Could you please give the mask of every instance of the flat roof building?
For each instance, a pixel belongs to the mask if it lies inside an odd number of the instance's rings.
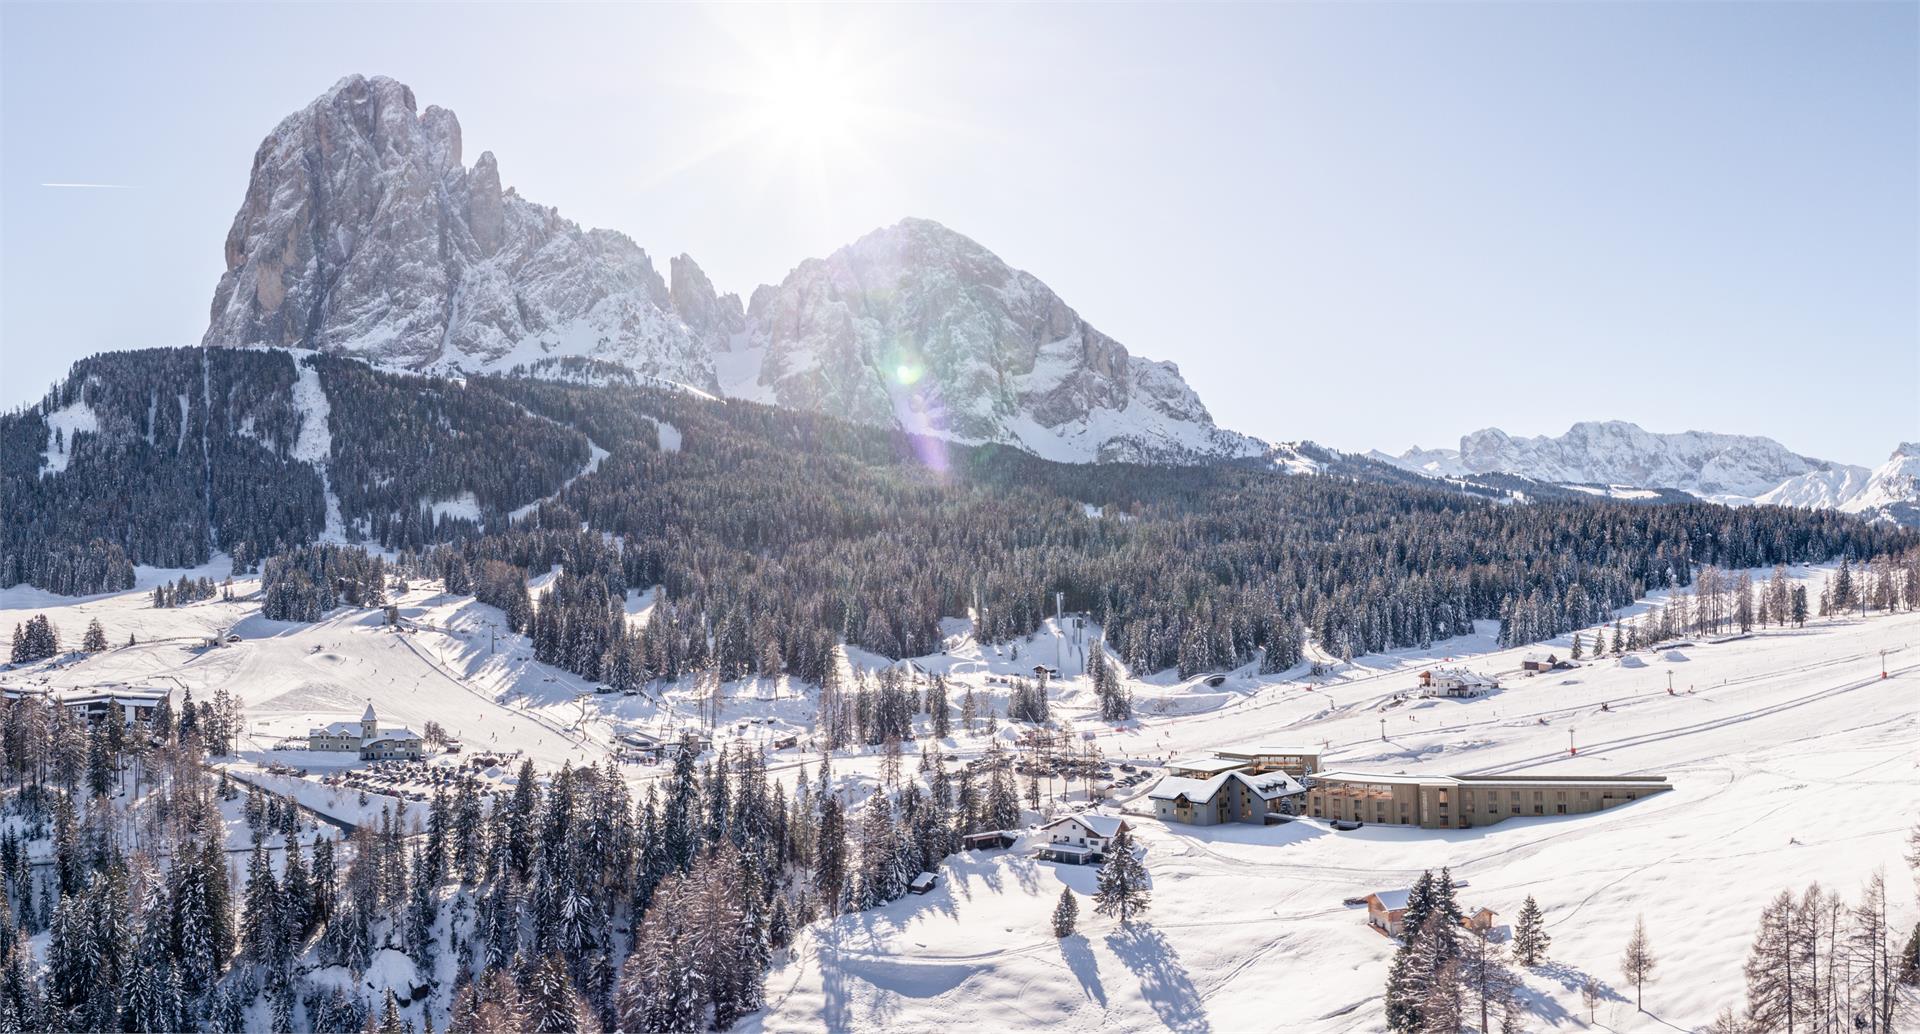
[[[1220,758],[1236,760],[1248,765],[1257,773],[1283,771],[1299,780],[1320,771],[1322,749],[1316,746],[1301,744],[1256,743],[1251,745],[1215,751]]]
[[[1341,771],[1320,773],[1307,791],[1306,814],[1322,819],[1439,829],[1470,828],[1491,825],[1512,817],[1593,813],[1672,789],[1664,776],[1419,776]]]

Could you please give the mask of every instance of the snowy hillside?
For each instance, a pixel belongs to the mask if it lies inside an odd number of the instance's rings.
[[[1501,650],[1480,633],[1346,663],[1316,653],[1328,673],[1224,671],[1216,679],[1126,674],[1138,717],[1119,723],[1099,720],[1085,667],[1098,627],[1070,620],[1006,645],[981,644],[964,618],[945,621],[940,651],[914,659],[911,670],[948,679],[948,701],[1003,712],[1009,681],[1040,661],[1055,666],[1054,718],[1075,742],[1149,775],[1117,788],[1104,810],[1133,824],[1152,880],[1152,910],[1128,928],[1084,909],[1078,934],[1055,940],[1047,919],[1064,886],[1090,896],[1097,869],[1035,860],[1029,845],[949,857],[933,892],[806,926],[768,975],[765,1009],[743,1019],[744,1030],[1001,1028],[1370,1031],[1383,1029],[1380,997],[1394,945],[1343,900],[1407,885],[1421,870],[1452,866],[1465,905],[1491,907],[1505,927],[1530,893],[1545,911],[1551,962],[1522,973],[1526,1029],[1588,1027],[1580,985],[1595,982],[1597,1029],[1697,1029],[1743,997],[1746,951],[1767,898],[1817,881],[1853,901],[1875,870],[1887,872],[1891,920],[1904,932],[1920,915],[1901,855],[1920,808],[1920,722],[1910,705],[1920,674],[1920,615],[1910,610],[1632,652],[1533,677],[1518,671],[1523,650]],[[569,675],[531,659],[527,639],[502,631],[500,612],[426,583],[397,599],[407,631],[385,629],[378,610],[342,610],[311,626],[265,622],[249,599],[153,610],[143,591],[71,601],[19,587],[0,593],[0,624],[45,611],[69,637],[92,618],[141,644],[29,665],[0,674],[7,686],[76,687],[124,682],[239,695],[248,719],[236,773],[350,823],[400,798],[362,800],[321,780],[343,769],[281,746],[312,723],[354,716],[369,700],[394,721],[443,724],[473,753],[523,755],[543,770],[605,758],[629,732],[660,736],[693,723],[702,691],[690,684],[655,698],[594,695]],[[1422,774],[1664,774],[1673,791],[1600,814],[1512,819],[1487,828],[1443,831],[1380,827],[1341,831],[1316,820],[1206,828],[1160,823],[1143,798],[1164,761],[1257,741],[1319,746],[1331,768]],[[718,735],[762,747],[775,780],[812,777],[813,689],[751,678],[724,688]],[[1018,738],[1014,723],[933,737],[922,714],[907,752],[938,752],[964,764]],[[1469,700],[1418,699],[1413,674],[1439,662],[1500,676],[1500,690]],[[1645,988],[1646,1012],[1637,1012],[1617,960],[1634,919],[1643,917],[1665,966]],[[854,802],[884,782],[880,749],[856,746],[833,756],[834,783]],[[1048,781],[1041,811],[1084,807],[1085,783]],[[665,774],[662,767],[622,766],[637,795]],[[628,598],[629,620],[646,624],[656,599],[649,593]],[[265,771],[274,761],[314,770],[308,780]],[[891,660],[848,650],[846,662],[871,669]],[[207,650],[203,637],[227,629],[241,641]],[[412,969],[368,972],[374,991]],[[1828,569],[1794,570],[1817,593]],[[404,1009],[444,1008],[443,991]],[[142,589],[174,573],[142,570]]]

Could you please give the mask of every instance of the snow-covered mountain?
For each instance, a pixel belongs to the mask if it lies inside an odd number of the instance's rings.
[[[1832,471],[1809,474],[1788,481],[1758,498],[1757,502],[1813,508],[1836,508],[1844,512],[1920,527],[1920,443],[1903,442],[1893,452],[1887,461],[1870,471],[1862,467],[1844,466]]]
[[[1259,455],[1265,445],[1219,428],[1173,364],[1142,359],[1091,326],[1034,276],[1011,268],[979,244],[934,222],[912,219],[874,232],[828,257],[803,261],[780,285],[758,288],[750,308],[716,288],[690,256],[675,257],[664,280],[645,251],[620,232],[583,228],[503,187],[491,152],[465,167],[459,123],[452,112],[432,105],[420,112],[410,88],[389,78],[350,76],[275,128],[258,149],[248,191],[227,239],[227,269],[216,290],[205,344],[287,346],[350,354],[382,365],[449,373],[505,371],[561,356],[586,356],[694,387],[967,441],[1006,443],[1058,460],[1193,461]]]
[[[1411,471],[1438,477],[1502,473],[1555,484],[1679,490],[1704,499],[1735,504],[1758,503],[1844,511],[1908,523],[1920,523],[1920,446],[1904,442],[1878,470],[1799,455],[1767,437],[1695,432],[1651,433],[1630,422],[1577,422],[1563,436],[1515,437],[1492,427],[1463,436],[1458,449],[1415,447],[1395,456],[1376,451],[1369,456]]]
[[[676,313],[671,292],[644,250],[620,233],[581,227],[501,186],[497,162],[487,151],[469,168],[462,164],[461,126],[452,112],[432,106],[418,112],[411,89],[389,78],[349,76],[274,129],[256,152],[249,188],[226,240],[226,270],[215,292],[205,344],[294,346],[348,354],[412,369],[471,372],[504,368],[557,350],[620,362],[648,374],[710,387],[715,383],[708,349]]]
[[[735,375],[721,384],[727,393],[970,441],[1010,443],[1047,458],[1156,461],[1257,455],[1264,447],[1252,438],[1219,429],[1174,365],[1133,356],[1118,342],[1095,329],[1036,277],[1011,267],[979,244],[935,222],[910,219],[874,232],[820,260],[803,261],[779,286],[754,291],[745,330],[720,366]]]

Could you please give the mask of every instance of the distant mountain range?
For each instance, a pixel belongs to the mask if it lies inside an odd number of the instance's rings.
[[[1265,443],[1219,428],[1173,364],[1142,359],[1091,326],[1037,278],[1011,267],[970,239],[930,221],[913,219],[876,231],[822,259],[804,260],[781,284],[759,287],[744,308],[738,295],[719,292],[690,256],[674,257],[664,279],[645,250],[621,233],[580,227],[503,186],[491,151],[465,166],[459,121],[444,107],[417,108],[411,89],[389,78],[349,76],[274,129],[256,152],[249,188],[227,238],[226,262],[203,343],[214,346],[285,346],[349,355],[387,366],[442,373],[506,372],[557,357],[588,356],[712,393],[814,410],[971,443],[1003,442],[1055,460],[1190,462],[1259,456]]]
[[[1628,498],[1634,490],[1670,489],[1711,501],[1733,504],[1771,504],[1835,510],[1907,524],[1920,524],[1920,445],[1903,442],[1883,465],[1873,469],[1803,456],[1768,438],[1703,432],[1655,433],[1628,422],[1577,422],[1563,436],[1514,437],[1492,427],[1463,436],[1457,449],[1414,447],[1394,456],[1374,450],[1369,457],[1415,472],[1445,478],[1502,474]]]

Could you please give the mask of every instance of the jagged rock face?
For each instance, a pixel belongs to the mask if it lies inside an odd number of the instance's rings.
[[[1577,423],[1560,437],[1514,438],[1494,428],[1475,432],[1461,439],[1460,463],[1467,472],[1505,472],[1557,483],[1609,484],[1678,489],[1705,497],[1755,497],[1778,486],[1787,479],[1833,466],[1826,462],[1795,454],[1773,440],[1762,437],[1693,432],[1656,435],[1625,421]]]
[[[965,441],[1007,443],[1061,460],[1187,461],[1258,455],[1264,444],[1218,428],[1173,364],[1145,361],[1094,329],[1038,280],[1011,268],[976,243],[931,222],[912,220],[875,232],[824,260],[807,260],[779,286],[758,288],[750,308],[717,289],[689,256],[672,259],[669,284],[633,240],[609,230],[585,230],[503,187],[491,152],[465,168],[458,119],[438,106],[417,113],[411,90],[390,78],[350,76],[275,129],[256,154],[249,190],[227,239],[227,271],[215,293],[206,344],[302,347],[350,354],[378,363],[439,372],[499,372],[565,355],[614,361],[642,374],[744,397]]]
[[[933,222],[908,220],[868,235],[824,260],[805,261],[776,288],[762,288],[752,296],[742,350],[759,361],[742,365],[752,375],[722,386],[728,393],[964,441],[1007,443],[1058,460],[1178,461],[1259,454],[1260,442],[1215,428],[1207,411],[1173,365],[1133,357],[1118,343],[1087,324],[1051,290],[1029,274],[1013,269],[978,244]]]
[[[227,238],[227,270],[216,291],[205,344],[310,347],[412,368],[451,371],[502,369],[559,352],[615,360],[647,374],[712,387],[715,383],[709,351],[673,310],[669,290],[644,251],[622,234],[582,228],[502,187],[496,162],[489,152],[465,169],[459,124],[452,112],[434,106],[418,113],[411,90],[390,78],[350,76],[275,128],[257,151],[248,192]]]

